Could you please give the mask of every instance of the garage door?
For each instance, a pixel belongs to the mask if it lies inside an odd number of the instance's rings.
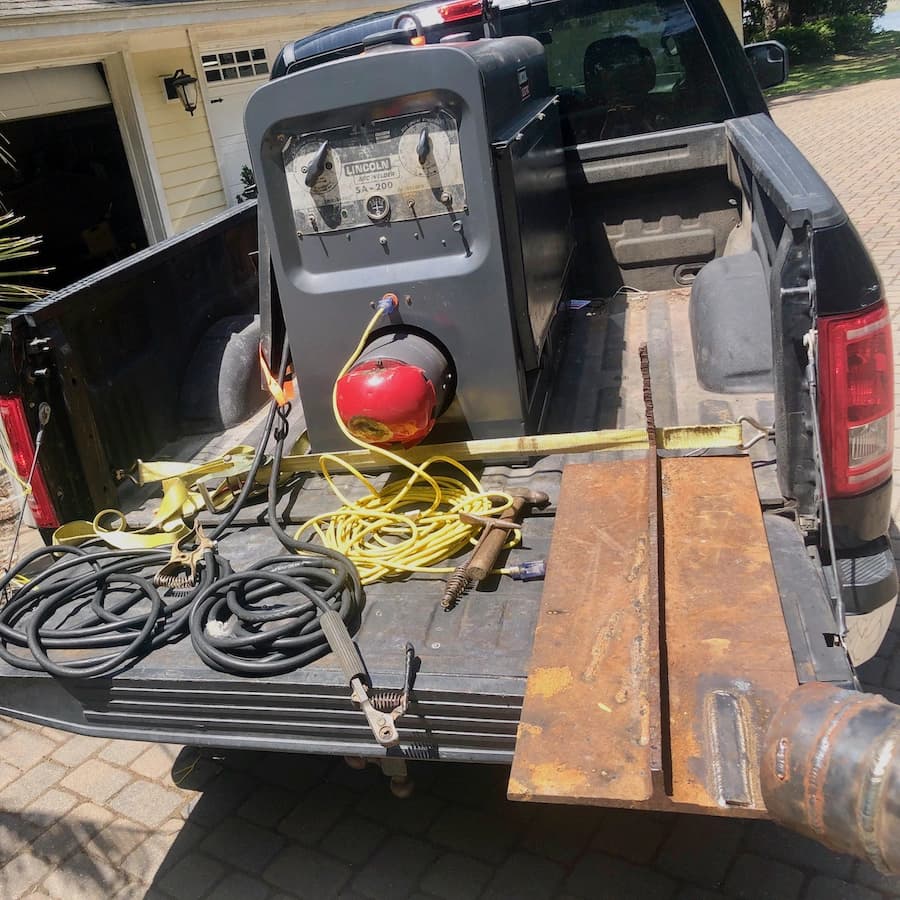
[[[245,186],[241,180],[241,172],[244,166],[249,166],[249,158],[243,126],[243,112],[250,94],[268,79],[270,66],[281,46],[281,42],[259,42],[251,45],[203,50],[201,56],[207,95],[207,114],[218,157],[223,186],[229,205],[234,205]]]
[[[0,95],[2,99],[2,119],[9,121],[111,105],[109,92],[97,65],[80,65],[66,67],[31,70],[0,75]]]

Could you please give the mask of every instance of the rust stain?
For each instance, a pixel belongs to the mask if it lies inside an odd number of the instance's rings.
[[[531,768],[531,782],[534,786],[536,792],[540,793],[549,788],[555,791],[573,791],[581,788],[587,784],[587,778],[582,771],[573,767],[558,763],[541,763]]]
[[[641,535],[636,544],[632,564],[625,580],[630,583],[634,581],[646,573],[644,571],[646,565],[648,548],[648,543],[646,535]]]
[[[792,690],[796,677],[750,463],[747,457],[663,458],[663,478],[668,490],[663,509],[665,549],[665,621],[667,650],[673,801],[713,810],[722,815],[743,815],[764,809],[759,788],[759,746],[771,715],[769,709]],[[709,697],[733,696],[733,711],[726,703],[720,716]]]
[[[598,670],[605,662],[611,645],[619,637],[621,629],[622,611],[617,609],[609,618],[605,627],[599,631],[591,648],[590,661],[582,676],[583,680],[591,683],[595,680]]]
[[[533,792],[523,783],[511,777],[508,782],[507,793],[509,797],[522,800],[528,800],[533,796]]]
[[[528,735],[536,737],[542,734],[543,730],[541,726],[528,723],[520,722],[517,729],[517,739],[520,739],[524,735]]]
[[[520,728],[510,779],[510,796],[517,799],[599,804],[641,803],[650,795],[648,748],[640,746],[644,718],[649,715],[649,702],[639,700],[639,688],[648,680],[644,664],[629,657],[635,652],[640,656],[646,643],[634,644],[646,606],[650,561],[647,466],[645,458],[609,462],[566,465],[562,479],[540,615],[542,627],[536,636],[520,721],[543,728],[539,735]]]
[[[543,667],[532,670],[528,678],[528,685],[530,692],[544,698],[550,698],[565,690],[574,682],[571,670],[567,665],[561,667]]]

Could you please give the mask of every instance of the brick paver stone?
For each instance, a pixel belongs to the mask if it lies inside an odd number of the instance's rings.
[[[622,860],[589,851],[577,862],[565,884],[566,890],[577,897],[594,900],[600,891],[606,891],[609,897],[622,898],[634,897],[643,900],[669,900],[678,885],[674,880],[646,866],[638,866]]]
[[[168,789],[156,783],[140,780],[128,784],[109,801],[110,808],[144,825],[152,827],[160,824],[172,815],[176,808],[186,801],[183,795],[176,791]]]
[[[38,855],[54,863],[60,863],[80,847],[84,847],[114,817],[111,812],[95,804],[85,802],[72,810],[61,820],[57,822],[34,840],[31,849]]]
[[[493,869],[485,863],[457,853],[445,853],[429,867],[421,882],[421,887],[430,893],[444,900],[473,900],[481,894],[482,890],[492,875]]]
[[[513,896],[519,900],[542,900],[553,895],[565,876],[565,869],[559,864],[529,853],[516,852],[512,854],[497,871],[484,895],[484,900],[504,900]]]
[[[260,879],[231,871],[217,884],[211,896],[216,900],[263,900],[269,895],[269,887]]]
[[[0,870],[0,896],[7,900],[15,900],[25,894],[41,880],[49,870],[49,865],[43,860],[28,852],[19,854]]]
[[[365,896],[380,900],[380,898],[407,895],[414,889],[420,877],[438,853],[432,845],[421,840],[404,835],[394,835],[386,840],[372,856],[353,881],[352,888]]]
[[[72,770],[62,781],[62,785],[68,789],[84,796],[98,804],[104,803],[130,781],[130,776],[121,770],[99,760],[90,759]]]
[[[110,897],[127,884],[128,879],[121,871],[104,861],[81,854],[80,853],[67,860],[66,864],[53,870],[43,882],[43,889],[56,900],[96,900],[100,897]]]
[[[65,769],[57,764],[46,761],[38,764],[24,773],[21,777],[11,783],[3,792],[2,804],[5,810],[14,812],[22,810],[39,797],[47,790],[56,784],[65,773]]]
[[[130,769],[142,777],[150,779],[159,779],[170,773],[173,763],[181,748],[171,745],[159,745],[150,747],[130,763]]]
[[[96,738],[85,736],[73,735],[59,745],[50,758],[67,766],[76,766],[105,747],[107,742]]]
[[[46,737],[27,730],[16,730],[0,742],[0,760],[6,763],[11,764],[22,770],[27,770],[43,759],[55,750],[55,743]]]
[[[805,894],[805,900],[879,900],[879,895],[868,888],[825,876],[819,875],[812,879]]]
[[[799,896],[804,877],[802,872],[795,868],[780,862],[751,854],[741,854],[728,876],[726,884],[726,893],[741,900],[793,900]]]
[[[202,853],[190,853],[185,856],[167,872],[160,882],[160,887],[178,900],[193,900],[204,895],[225,873],[224,865]]]
[[[316,850],[297,844],[291,844],[280,852],[266,869],[263,875],[264,880],[276,888],[283,890],[294,896],[311,899],[335,897],[351,876],[352,872],[349,867],[330,858]]]

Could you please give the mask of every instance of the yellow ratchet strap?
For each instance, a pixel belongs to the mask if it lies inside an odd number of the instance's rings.
[[[200,510],[206,508],[217,514],[225,511],[234,501],[242,489],[243,479],[253,463],[255,448],[245,445],[237,445],[221,456],[200,464],[169,461],[137,461],[131,477],[140,486],[160,482],[163,490],[163,498],[150,523],[141,529],[130,528],[123,512],[111,509],[101,511],[91,521],[79,520],[67,523],[54,532],[53,543],[75,545],[97,538],[118,549],[151,549],[173,545],[193,532],[188,524]],[[310,449],[305,431],[294,444],[291,452],[299,456]],[[268,477],[263,467],[257,477],[257,485],[251,496],[265,490]],[[211,490],[206,486],[217,480],[218,484]],[[282,480],[292,477],[288,472]]]

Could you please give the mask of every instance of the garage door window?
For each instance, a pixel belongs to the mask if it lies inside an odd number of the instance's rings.
[[[244,49],[221,51],[201,55],[206,82],[213,83],[260,77],[269,74],[269,69],[265,48],[248,48]]]

